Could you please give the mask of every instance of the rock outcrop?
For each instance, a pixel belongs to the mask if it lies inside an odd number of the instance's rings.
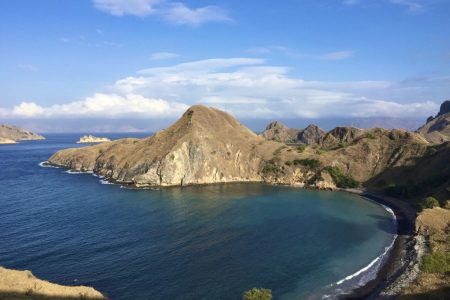
[[[51,299],[57,300],[68,299],[108,299],[103,295],[93,288],[84,286],[64,286],[48,282],[37,278],[29,271],[22,271],[7,269],[0,266],[0,299],[22,300],[28,299],[32,300]]]
[[[265,130],[261,135],[263,137],[268,140],[272,140],[284,143],[296,143],[311,144],[318,143],[321,138],[325,135],[325,132],[317,126],[313,124],[308,125],[305,129],[295,129],[289,128],[285,125],[278,121],[274,121],[267,126]]]
[[[92,135],[86,135],[81,137],[80,137],[79,141],[76,142],[79,143],[100,143],[112,141],[108,138],[104,137],[96,137]]]
[[[291,129],[289,128],[285,125],[280,122],[276,121],[269,123],[262,134],[261,132],[261,136],[268,140],[272,140],[285,143],[294,143],[297,141],[297,137],[299,130],[295,129]]]
[[[33,140],[41,140],[46,139],[42,136],[19,128],[14,126],[1,124],[0,127],[0,138],[2,138],[14,141]]]
[[[427,119],[427,123],[418,129],[417,132],[423,136],[431,143],[437,144],[445,142],[450,140],[450,99],[441,104],[440,110],[438,114],[434,117],[430,117]]]

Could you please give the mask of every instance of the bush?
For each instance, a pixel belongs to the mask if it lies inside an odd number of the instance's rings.
[[[320,162],[318,160],[314,159],[296,159],[291,162],[295,165],[301,165],[307,167],[311,169],[316,169],[320,166]]]
[[[426,272],[431,273],[450,274],[450,253],[440,252],[436,252],[434,253],[425,255],[422,262],[421,269]]]
[[[273,296],[272,297],[272,292],[270,289],[258,288],[254,288],[250,290],[245,292],[243,295],[243,300],[271,300]]]
[[[367,133],[366,136],[367,139],[376,139],[376,136],[375,135],[371,133]]]
[[[433,197],[426,197],[426,198],[422,200],[421,204],[421,208],[424,209],[429,208],[438,207],[440,206],[438,200]]]
[[[304,152],[305,148],[306,150],[306,145],[302,144],[300,145],[296,148],[296,149],[298,153],[300,153]]]
[[[328,172],[332,177],[337,187],[342,188],[357,188],[361,184],[350,176],[348,176],[344,175],[337,167],[335,167],[328,166],[324,168],[324,171]]]

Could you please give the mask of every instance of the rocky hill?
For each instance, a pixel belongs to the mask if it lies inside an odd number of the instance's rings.
[[[429,142],[437,144],[445,142],[450,140],[450,99],[441,104],[440,110],[438,114],[434,117],[429,117],[426,124],[418,129],[417,132],[424,136]]]
[[[0,127],[0,138],[2,138],[14,141],[31,140],[41,140],[46,139],[42,136],[25,130],[14,126],[1,124]]]
[[[238,121],[228,114],[219,110],[202,106],[193,106],[187,110],[181,118],[170,127],[148,138],[142,139],[123,139],[88,147],[63,150],[56,153],[49,159],[49,163],[78,170],[91,170],[112,180],[133,184],[137,186],[163,186],[243,181],[262,181],[261,170],[265,161],[271,159],[273,153],[281,144],[263,139],[242,125]]]
[[[289,128],[285,125],[278,121],[274,121],[267,126],[263,133],[261,133],[261,136],[268,140],[272,140],[285,143],[299,143],[310,144],[317,143],[325,134],[325,132],[314,124],[311,124],[304,129],[295,129]]]

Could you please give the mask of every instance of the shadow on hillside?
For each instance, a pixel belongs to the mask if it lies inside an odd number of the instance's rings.
[[[65,296],[51,296],[30,292],[20,293],[16,292],[0,291],[0,299],[3,300],[66,300],[85,299],[83,300],[106,299],[104,298],[94,298],[81,295],[77,297]]]

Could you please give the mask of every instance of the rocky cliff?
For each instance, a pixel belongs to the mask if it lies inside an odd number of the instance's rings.
[[[429,142],[437,144],[445,142],[450,140],[450,99],[441,104],[440,110],[438,114],[434,117],[430,117],[427,119],[427,123],[418,129],[417,132],[424,136]]]
[[[14,126],[1,124],[0,127],[0,138],[8,139],[11,140],[15,141],[30,140],[41,140],[46,139],[42,136],[25,130]]]

